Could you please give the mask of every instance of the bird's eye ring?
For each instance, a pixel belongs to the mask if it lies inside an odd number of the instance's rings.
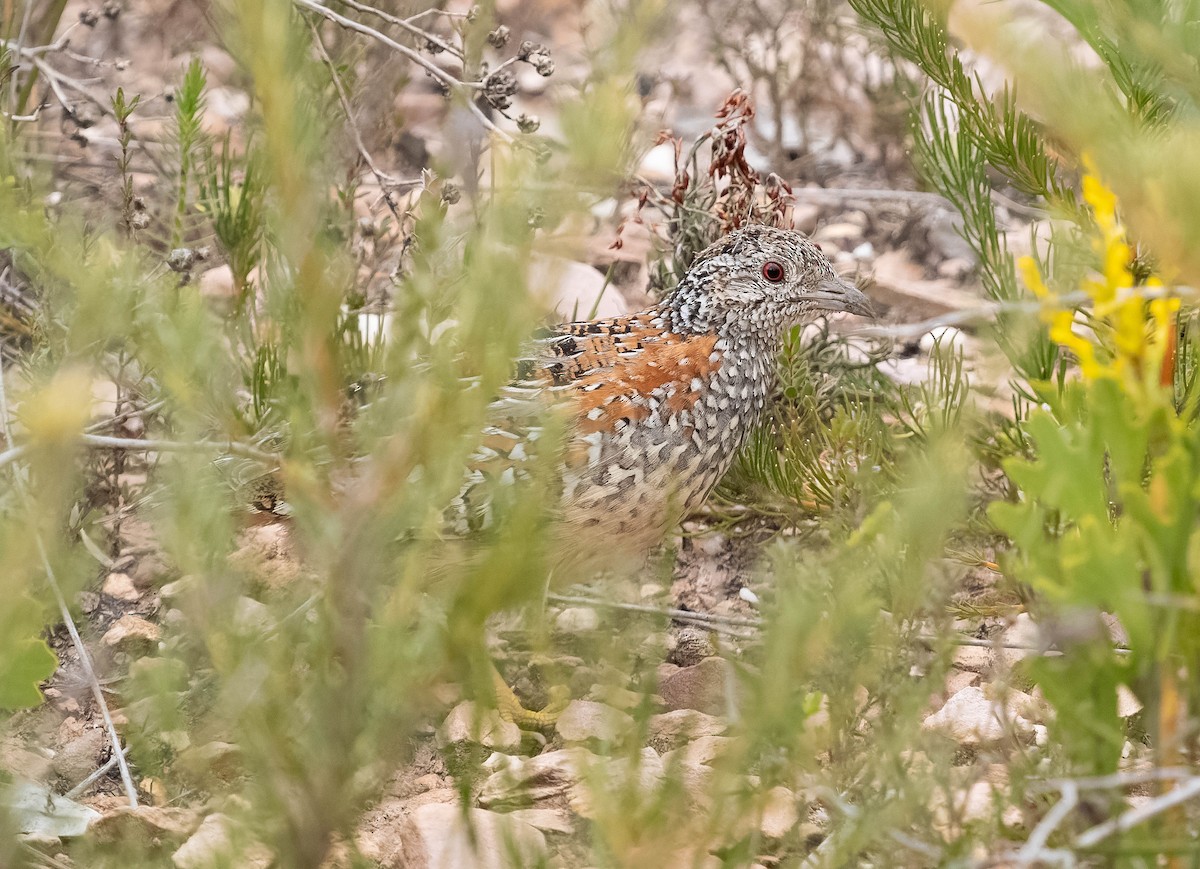
[[[786,273],[782,264],[776,261],[768,261],[763,265],[762,272],[763,277],[768,281],[772,283],[779,283],[784,280]]]

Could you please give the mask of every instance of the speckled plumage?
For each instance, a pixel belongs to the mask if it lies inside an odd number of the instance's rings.
[[[839,279],[820,250],[800,233],[755,225],[730,234],[699,255],[678,287],[656,308],[612,319],[562,324],[537,341],[530,354],[518,361],[517,379],[495,403],[493,420],[456,508],[460,521],[480,522],[487,505],[479,498],[486,482],[516,478],[540,432],[536,424],[549,405],[567,413],[567,437],[562,461],[560,537],[579,559],[615,552],[643,552],[658,542],[674,517],[702,502],[723,475],[764,410],[775,383],[777,360],[785,331],[822,311],[870,312],[861,292]]]

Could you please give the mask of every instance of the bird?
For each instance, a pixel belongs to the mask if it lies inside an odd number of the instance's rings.
[[[561,413],[562,435],[557,444],[557,502],[554,523],[557,574],[575,576],[589,564],[610,561],[616,554],[645,555],[661,542],[674,521],[704,503],[767,410],[777,381],[780,351],[788,331],[823,314],[837,312],[874,316],[868,298],[854,285],[840,278],[817,244],[798,231],[751,224],[731,232],[698,254],[676,287],[653,308],[610,318],[564,323],[542,331],[516,361],[514,380],[491,402],[489,419],[459,495],[446,511],[447,521],[463,534],[488,525],[496,487],[519,482],[539,450],[546,413]],[[495,683],[501,715],[524,725],[547,726],[564,702],[561,693],[541,713],[524,710],[497,673]]]

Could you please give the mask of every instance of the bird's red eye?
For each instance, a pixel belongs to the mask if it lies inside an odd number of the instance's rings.
[[[778,283],[783,281],[785,277],[785,269],[779,262],[773,261],[767,261],[762,268],[762,275],[768,281],[774,283]]]

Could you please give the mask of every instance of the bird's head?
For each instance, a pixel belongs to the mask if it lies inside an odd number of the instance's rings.
[[[778,339],[786,330],[823,312],[844,312],[874,316],[867,297],[853,285],[837,276],[830,262],[815,244],[799,232],[758,225],[733,231],[699,254],[678,286],[666,300],[676,330],[701,333],[714,330],[731,337],[756,335],[769,340]]]

